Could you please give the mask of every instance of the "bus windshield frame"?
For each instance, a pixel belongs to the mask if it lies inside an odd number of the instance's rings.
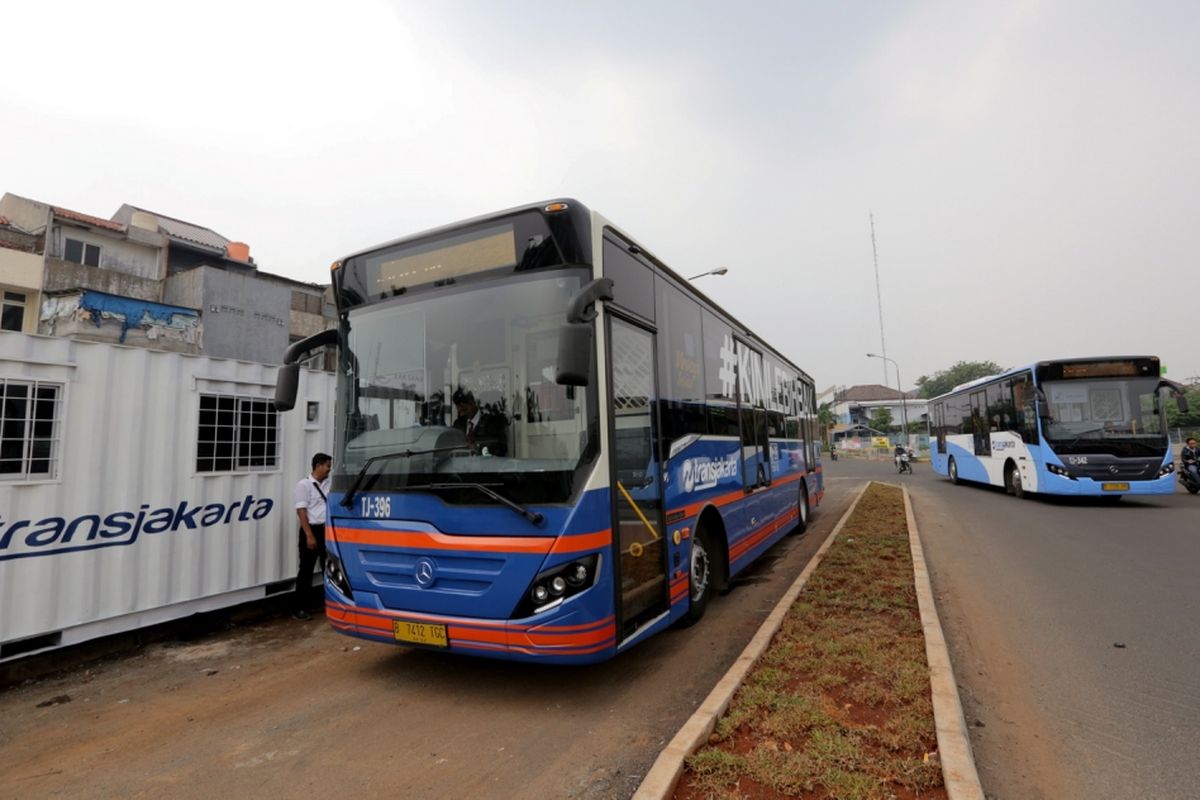
[[[599,453],[600,419],[595,379],[587,387],[569,388],[554,382],[558,335],[569,298],[591,276],[589,267],[563,267],[514,275],[510,270],[459,280],[436,291],[406,295],[348,309],[342,319],[342,346],[338,372],[339,411],[335,428],[334,491],[348,490],[369,458],[375,458],[363,480],[372,491],[428,490],[449,504],[488,503],[487,495],[466,484],[483,484],[519,504],[566,504],[576,496]]]

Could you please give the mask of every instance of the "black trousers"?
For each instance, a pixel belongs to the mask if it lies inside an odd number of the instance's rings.
[[[326,561],[325,530],[325,525],[309,524],[318,545],[315,549],[310,549],[307,544],[307,538],[302,528],[298,528],[299,566],[295,587],[294,596],[295,610],[306,610],[311,596],[313,568],[319,559],[323,573]]]

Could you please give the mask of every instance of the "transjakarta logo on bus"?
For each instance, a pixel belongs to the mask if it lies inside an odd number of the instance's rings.
[[[62,517],[48,517],[38,521],[22,520],[7,522],[0,516],[0,561],[19,558],[89,550],[106,547],[133,545],[141,534],[153,535],[181,530],[192,530],[265,518],[274,506],[272,499],[249,496],[228,505],[217,503],[192,506],[185,500],[177,505],[152,510],[148,504],[143,504],[138,511],[117,511],[102,517],[98,514],[85,514],[69,521]]]
[[[694,458],[685,460],[682,465],[682,479],[684,490],[688,492],[712,488],[722,479],[736,476],[739,458],[738,453],[723,458],[710,459],[706,458]]]

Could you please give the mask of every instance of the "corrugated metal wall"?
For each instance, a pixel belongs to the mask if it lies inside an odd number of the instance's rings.
[[[202,473],[196,471],[200,394],[273,398],[276,366],[13,333],[0,334],[0,379],[51,381],[64,386],[57,473],[51,480],[0,480],[0,644],[61,631],[65,643],[247,599],[247,592],[295,576],[297,561],[292,485],[309,472],[310,455],[319,450],[332,453],[334,376],[303,370],[296,410],[279,416],[279,465],[266,471]],[[319,402],[318,420],[308,421],[306,403]]]

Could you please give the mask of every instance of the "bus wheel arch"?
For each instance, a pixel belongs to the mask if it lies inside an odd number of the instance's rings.
[[[709,505],[699,515],[696,527],[696,536],[703,535],[710,547],[709,552],[713,568],[712,585],[717,591],[723,593],[728,590],[729,580],[728,541],[727,532],[722,518],[716,507]]]

